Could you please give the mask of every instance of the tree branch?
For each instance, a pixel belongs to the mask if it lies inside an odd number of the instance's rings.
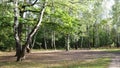
[[[44,13],[47,3],[46,1],[48,0],[45,0],[45,1],[42,8],[41,7],[40,15],[38,19],[39,19],[37,24],[36,25],[32,30],[29,35],[28,34],[27,40],[25,44],[26,48],[28,46],[31,41],[31,40],[34,35],[38,30],[41,24]]]
[[[39,28],[42,21],[43,16],[46,6],[47,3],[45,2],[43,5],[42,10],[41,8],[39,19],[37,24],[31,32],[29,36],[31,37],[36,33]]]
[[[34,12],[39,13],[41,11],[29,10],[25,10],[21,12],[29,12],[27,11],[31,12]]]
[[[36,4],[38,0],[35,0],[33,4],[30,5],[32,6]]]
[[[38,0],[35,0],[34,3],[25,5],[22,6],[23,8],[35,5],[36,4]]]

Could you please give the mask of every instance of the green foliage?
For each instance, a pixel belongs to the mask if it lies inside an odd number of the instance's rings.
[[[91,48],[92,47],[98,46],[96,47],[108,46],[108,47],[113,43],[115,43],[115,47],[116,46],[118,42],[117,38],[118,39],[120,38],[119,33],[120,33],[119,20],[120,12],[119,10],[120,2],[116,1],[113,7],[112,12],[113,17],[104,19],[102,18],[103,10],[102,3],[105,1],[101,0],[97,1],[98,0],[81,0],[83,1],[77,0],[48,0],[48,4],[45,11],[43,20],[39,31],[38,32],[36,42],[44,43],[42,39],[45,38],[48,40],[48,43],[46,44],[51,44],[52,32],[55,32],[55,39],[57,46],[61,45],[62,49],[64,47],[65,43],[64,37],[68,34],[70,35],[70,42],[71,46],[74,46],[73,42],[74,43],[79,42],[79,47],[83,45],[83,47],[87,47],[90,43]],[[8,1],[0,1],[0,11],[1,9],[0,16],[0,39],[1,37],[2,41],[0,41],[0,46],[4,46],[9,47],[8,44],[11,44],[10,47],[13,46],[14,42],[13,33],[13,28],[12,28],[14,24],[13,23],[14,13],[13,6],[14,8],[13,1],[12,0]],[[33,26],[37,23],[40,10],[42,6],[42,1],[37,0],[39,1],[33,6],[30,6],[29,3],[25,2],[21,0],[20,2],[19,0],[19,8],[20,12],[24,12],[25,10],[25,19],[22,15],[20,16],[19,17],[19,22],[25,25],[25,26],[27,25],[33,28]],[[26,31],[27,31],[25,27],[23,27],[23,37],[21,38],[25,37]],[[8,43],[5,43],[7,39]],[[28,6],[26,7],[24,9],[24,6]],[[10,39],[9,37],[10,34]],[[45,37],[44,35],[45,33]],[[47,45],[49,46],[51,45]]]
[[[13,28],[12,27],[13,23],[13,19],[14,13],[13,15],[13,10],[11,10],[12,8],[12,4],[11,6],[8,2],[8,4],[3,3],[1,4],[0,5],[0,11],[1,9],[0,16],[0,40],[1,38],[0,45],[0,50],[4,50],[8,49],[11,50],[14,46],[15,45],[14,41]]]

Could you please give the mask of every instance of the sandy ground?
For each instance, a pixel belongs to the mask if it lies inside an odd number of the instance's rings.
[[[120,54],[118,55],[117,55],[113,58],[111,63],[109,67],[110,68],[120,68]]]
[[[29,54],[26,54],[26,57],[25,62],[39,62],[45,64],[54,64],[59,63],[63,61],[79,61],[86,60],[90,60],[98,58],[106,57],[110,58],[114,58],[113,59],[111,63],[109,68],[114,68],[116,67],[114,66],[118,64],[119,66],[115,68],[119,68],[120,68],[120,53],[114,53],[108,52],[97,50],[71,50],[67,52],[68,51],[57,50],[55,51],[41,51],[33,52]],[[0,56],[0,62],[9,62],[13,61],[13,63],[16,59],[16,57],[14,57],[15,52],[14,54],[14,52],[10,53],[7,53],[2,56]]]

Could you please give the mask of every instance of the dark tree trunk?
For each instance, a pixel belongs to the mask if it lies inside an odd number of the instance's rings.
[[[80,48],[83,48],[83,37],[81,35],[81,44]]]
[[[51,46],[53,49],[53,40],[54,42],[53,35],[53,31],[51,31]]]
[[[44,46],[47,51],[47,41],[45,37],[44,39]]]
[[[53,33],[53,46],[56,51],[56,49],[55,38],[55,30]]]
[[[17,33],[18,31],[18,36],[21,41],[21,35],[22,37],[21,33],[22,35],[22,24],[21,22],[18,26],[18,30]],[[16,41],[16,51],[15,57],[16,56],[19,54],[17,52],[19,51],[17,49],[19,49],[19,46],[22,47],[21,44],[21,42],[19,42],[19,45]]]
[[[19,44],[17,44],[16,50],[16,54],[17,60],[15,61],[21,61],[20,57],[21,59],[21,56],[22,46]]]
[[[78,41],[76,41],[75,44],[75,48],[77,51],[78,48],[78,44],[79,46]]]
[[[90,40],[89,31],[89,26],[87,24],[87,29],[86,27],[87,31],[88,39],[87,37],[88,41],[88,45],[87,43],[89,50],[91,48],[90,44]]]
[[[117,32],[117,40],[116,47],[119,48],[120,47],[119,38],[119,34]]]
[[[75,44],[74,42],[75,48],[77,51],[79,44],[79,40],[76,35],[75,37],[74,35],[74,40]]]
[[[93,25],[93,44],[92,44],[94,48],[95,46],[95,25]]]
[[[25,56],[25,49],[21,46],[22,47],[18,47],[17,51],[18,50],[17,54],[18,53],[17,57],[17,61],[22,61],[22,60]]]

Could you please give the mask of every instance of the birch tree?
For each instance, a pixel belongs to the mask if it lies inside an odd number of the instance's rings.
[[[17,58],[17,61],[20,61],[25,58],[25,53],[27,49],[28,51],[26,52],[29,52],[30,48],[29,49],[29,44],[30,44],[33,37],[38,30],[41,24],[45,9],[47,4],[47,0],[43,1],[43,4],[39,12],[39,15],[38,20],[34,27],[28,35],[27,38],[23,44],[21,44],[21,40],[22,42],[20,34],[21,33],[19,29],[19,27],[20,23],[19,18],[21,14],[23,12],[28,11],[33,11],[31,10],[25,10],[25,8],[31,6],[35,5],[38,0],[35,0],[34,3],[30,4],[23,4],[22,6],[22,10],[23,8],[22,12],[21,12],[19,8],[19,4],[18,6],[19,2],[19,0],[14,0],[14,7],[15,5],[14,10],[14,35],[16,43],[16,50],[17,56],[16,54]]]

